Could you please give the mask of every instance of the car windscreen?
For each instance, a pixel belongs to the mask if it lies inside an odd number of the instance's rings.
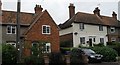
[[[95,54],[95,52],[93,50],[89,49],[83,49],[84,52],[88,54]]]

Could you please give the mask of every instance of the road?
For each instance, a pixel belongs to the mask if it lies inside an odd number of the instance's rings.
[[[116,62],[108,62],[110,63],[106,62],[102,62],[104,63],[91,63],[87,65],[120,65],[120,63]]]

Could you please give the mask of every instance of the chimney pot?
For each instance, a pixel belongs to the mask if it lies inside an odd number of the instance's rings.
[[[35,10],[35,14],[38,14],[42,12],[43,8],[42,9],[41,5],[37,5],[37,3],[34,9]]]
[[[100,10],[97,6],[94,11],[93,10],[94,14],[98,14],[96,15],[100,16]]]
[[[112,17],[116,19],[117,19],[117,14],[113,11]]]

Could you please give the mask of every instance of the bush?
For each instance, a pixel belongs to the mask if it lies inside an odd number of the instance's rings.
[[[71,55],[70,53],[71,59],[71,64],[74,64],[72,65],[77,64],[83,64],[84,62],[83,61],[82,54],[84,54],[84,53],[81,49],[75,48],[74,47],[71,51]]]
[[[44,65],[44,61],[42,57],[42,60],[40,57],[34,56],[28,56],[30,57],[26,57],[24,60],[25,64],[28,65],[34,65],[32,64],[39,65]]]
[[[7,63],[11,64],[9,63],[14,63],[14,65],[17,61],[17,52],[15,47],[11,45],[2,44],[2,62],[3,64]]]
[[[103,61],[107,62],[116,61],[116,58],[118,54],[117,53],[114,49],[107,47],[97,47],[99,46],[91,48],[96,52],[96,53],[104,55],[103,56]]]
[[[64,61],[61,53],[52,53],[49,55],[50,61],[50,65],[57,65],[55,64],[60,65],[62,64],[63,65],[66,63]]]

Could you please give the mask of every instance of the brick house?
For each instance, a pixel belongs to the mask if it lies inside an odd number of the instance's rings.
[[[36,5],[35,9],[34,7],[35,13],[32,13],[20,12],[20,39],[21,43],[23,46],[22,45],[24,55],[27,56],[28,56],[32,53],[31,52],[30,48],[35,44],[37,43],[35,42],[44,41],[46,42],[46,48],[49,48],[46,50],[48,53],[55,52],[59,52],[59,29],[58,27],[50,15],[47,10],[44,10],[43,12],[43,7],[42,9],[41,5]],[[16,18],[17,12],[13,11],[2,10],[2,23],[0,23],[0,24],[2,27],[2,33],[1,31],[2,37],[2,43],[10,44],[15,46],[16,48]]]
[[[69,15],[70,18],[62,24],[59,24],[60,29],[59,34],[60,32],[60,42],[71,42],[70,45],[70,46],[75,47],[80,46],[78,45],[87,46],[93,46],[94,44],[103,43],[104,43],[105,46],[106,44],[106,42],[120,42],[118,39],[119,39],[119,35],[120,35],[118,31],[120,29],[120,25],[119,27],[117,19],[117,14],[114,12],[113,11],[112,17],[106,16],[101,15],[100,13],[100,9],[98,7],[94,9],[96,10],[93,11],[93,14],[81,12],[77,12],[75,15],[75,8],[74,4],[70,4],[69,9],[69,13],[70,17]]]

